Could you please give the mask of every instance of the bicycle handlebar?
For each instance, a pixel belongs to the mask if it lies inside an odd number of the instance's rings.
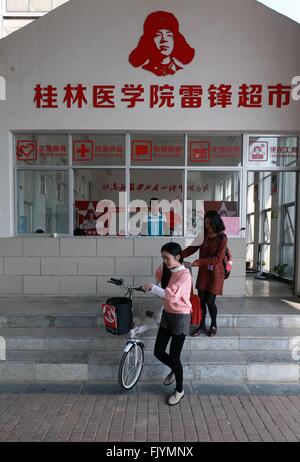
[[[125,288],[125,289],[134,290],[138,292],[142,292],[145,293],[144,289],[140,286],[132,286],[124,284],[124,279],[109,278],[111,279],[106,282],[111,283],[117,286],[121,286]]]

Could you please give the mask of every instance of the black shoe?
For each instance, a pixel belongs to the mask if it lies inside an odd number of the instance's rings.
[[[202,334],[207,335],[207,330],[205,326],[201,327],[198,327],[194,332],[192,335],[192,337],[196,337]]]
[[[217,333],[217,327],[215,326],[211,326],[209,330],[208,330],[206,335],[210,337],[213,336],[215,336]]]

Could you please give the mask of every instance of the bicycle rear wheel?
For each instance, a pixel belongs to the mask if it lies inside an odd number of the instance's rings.
[[[143,368],[144,360],[144,351],[142,346],[137,343],[132,343],[131,347],[128,352],[124,352],[120,362],[118,377],[120,387],[126,390],[130,390],[135,386],[139,379]]]

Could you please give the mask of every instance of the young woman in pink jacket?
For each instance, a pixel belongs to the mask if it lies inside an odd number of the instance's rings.
[[[171,242],[164,245],[161,249],[163,264],[158,267],[155,272],[157,284],[147,283],[143,285],[143,289],[156,295],[163,299],[163,307],[161,321],[156,340],[154,351],[154,356],[164,364],[170,367],[171,371],[164,380],[164,385],[171,385],[176,379],[176,386],[175,393],[169,398],[168,403],[170,405],[178,404],[184,395],[183,384],[183,370],[180,358],[186,336],[189,335],[191,311],[191,304],[190,299],[192,283],[191,273],[183,264],[182,251],[181,246],[175,242]],[[170,350],[169,354],[165,351],[171,338]]]

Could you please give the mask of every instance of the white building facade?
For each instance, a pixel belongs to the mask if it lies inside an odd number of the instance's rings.
[[[25,26],[34,20],[39,18],[50,11],[65,3],[68,0],[0,0],[0,39]]]
[[[256,269],[260,266],[270,273],[281,264],[287,276],[295,281],[295,293],[300,293],[299,246],[297,229],[300,114],[300,58],[299,53],[300,25],[251,0],[169,1],[129,0],[125,1],[73,0],[0,41],[0,74],[6,83],[5,97],[0,103],[0,295],[63,295],[93,296],[111,293],[106,283],[108,277],[119,276],[137,284],[151,280],[156,266],[161,262],[160,249],[163,243],[173,240],[185,247],[191,243],[199,230],[201,213],[211,209],[220,211],[224,220],[234,261],[232,274],[225,285],[224,295],[240,296],[245,294],[246,266]],[[183,205],[167,214],[168,228],[155,237],[132,231],[132,219],[138,211],[133,201],[143,200],[148,206],[152,197]],[[104,215],[103,227],[107,231],[100,236],[95,224],[107,210],[100,201],[116,205],[112,215]],[[190,215],[194,227],[192,233],[189,224]]]

